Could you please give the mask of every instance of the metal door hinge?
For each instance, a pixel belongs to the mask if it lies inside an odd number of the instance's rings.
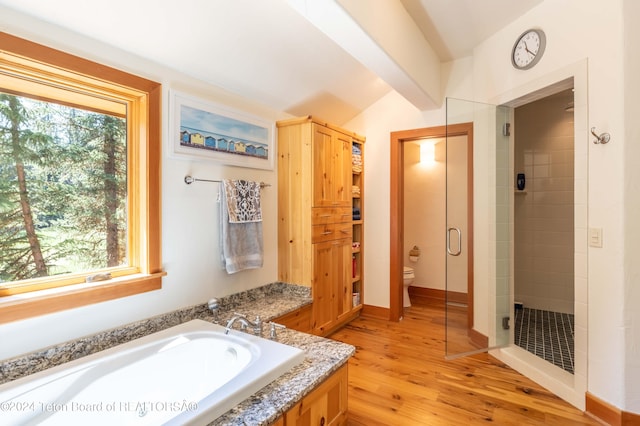
[[[508,330],[510,327],[510,317],[503,317],[502,320],[502,328],[506,330]]]

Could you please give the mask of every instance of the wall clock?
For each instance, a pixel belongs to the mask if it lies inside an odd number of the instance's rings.
[[[540,60],[544,52],[546,45],[546,37],[544,31],[537,29],[529,29],[520,35],[517,39],[513,47],[511,57],[512,65],[517,69],[525,70],[534,67]]]

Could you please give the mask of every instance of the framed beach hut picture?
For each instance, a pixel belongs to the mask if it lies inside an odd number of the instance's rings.
[[[227,165],[270,170],[274,169],[274,123],[252,115],[190,96],[176,91],[170,91],[171,112],[170,139],[173,157],[197,160],[212,160]]]

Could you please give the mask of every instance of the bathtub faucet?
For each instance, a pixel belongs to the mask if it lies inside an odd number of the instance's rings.
[[[228,322],[226,326],[225,335],[232,329],[233,324],[238,320],[241,324],[241,329],[245,329],[251,327],[254,335],[261,337],[262,335],[262,322],[259,316],[256,316],[255,322],[249,321],[243,314],[234,313],[234,315]]]

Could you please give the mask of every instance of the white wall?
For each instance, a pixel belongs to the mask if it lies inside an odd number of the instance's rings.
[[[415,279],[411,286],[443,290],[445,289],[445,245],[442,232],[445,228],[446,210],[446,182],[445,143],[439,142],[433,147],[438,151],[437,160],[421,162],[420,155],[420,144],[408,142],[403,144],[405,165],[404,170],[404,265],[414,268]],[[418,246],[420,250],[420,255],[415,263],[409,260],[409,252],[414,246]],[[466,281],[463,292],[466,292]]]
[[[623,1],[581,0],[547,0],[476,48],[470,62],[459,61],[450,65],[463,73],[453,73],[444,91],[447,97],[459,97],[484,102],[512,100],[526,88],[539,89],[539,83],[547,80],[548,76],[586,59],[588,63],[588,92],[579,92],[576,102],[576,114],[588,114],[588,123],[577,129],[577,143],[588,158],[588,193],[576,194],[588,201],[588,217],[580,218],[583,223],[575,225],[603,228],[604,248],[590,248],[577,255],[577,266],[588,268],[588,277],[578,277],[578,285],[588,291],[588,298],[577,300],[577,307],[588,319],[588,378],[588,392],[624,410],[640,412],[638,385],[631,384],[640,381],[637,351],[639,336],[637,283],[632,285],[632,278],[638,276],[637,265],[632,276],[625,277],[625,229],[623,225],[626,197],[637,208],[637,179],[628,179],[625,187],[623,164],[637,160],[625,160],[624,94],[623,81]],[[389,307],[389,235],[378,230],[389,228],[389,166],[388,158],[389,132],[444,124],[444,110],[419,113],[395,94],[391,93],[345,126],[367,136],[366,170],[377,172],[366,174],[367,188],[375,188],[376,197],[367,196],[366,257],[367,289],[365,303],[383,307]],[[512,68],[509,56],[516,37],[529,27],[540,27],[547,33],[547,49],[544,57],[536,67],[527,71],[518,71]],[[592,144],[587,129],[592,126],[612,134],[612,142],[605,146]],[[637,6],[626,4],[635,14],[627,13],[629,25],[635,25],[631,16],[637,17]],[[586,234],[576,235],[576,246],[584,247]],[[631,306],[625,299],[625,291],[636,302]],[[627,268],[631,267],[631,253],[627,254]],[[625,387],[631,388],[632,394],[625,397]],[[627,242],[629,246],[637,249],[637,242]],[[636,225],[632,237],[639,238]],[[633,106],[635,118],[637,122],[637,107]],[[636,355],[633,361],[626,358]]]
[[[277,281],[277,179],[275,171],[220,166],[214,163],[189,161],[168,157],[167,137],[169,118],[169,88],[222,104],[271,121],[286,118],[285,114],[268,109],[218,88],[203,84],[196,80],[102,44],[0,8],[0,23],[3,31],[163,83],[163,135],[165,152],[163,156],[162,229],[163,264],[167,273],[161,290],[34,318],[0,325],[0,360],[180,308],[205,302],[213,296],[223,296]],[[273,185],[262,191],[264,246],[264,268],[228,275],[220,268],[218,242],[217,183],[195,183],[187,186],[182,179],[188,174],[204,179],[237,178],[265,181]]]

